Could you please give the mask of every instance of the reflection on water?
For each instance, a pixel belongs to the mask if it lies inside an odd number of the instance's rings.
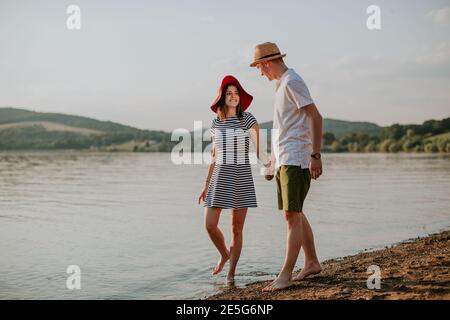
[[[174,166],[170,161],[170,154],[63,152],[1,152],[0,158],[0,298],[79,299],[137,299],[202,298],[224,288],[226,269],[223,276],[213,277],[209,274],[217,258],[217,254],[203,229],[203,208],[196,203],[206,175],[207,166],[191,165]],[[315,233],[317,249],[321,260],[352,254],[366,248],[377,248],[410,238],[449,228],[450,214],[450,164],[448,156],[430,155],[335,154],[325,154],[324,159],[324,176],[313,183],[304,208]],[[244,245],[236,279],[236,286],[271,278],[281,266],[284,254],[285,226],[282,216],[276,208],[275,182],[266,182],[254,166],[254,176],[259,208],[250,209],[245,228]],[[81,269],[81,290],[69,291],[66,287],[66,267],[77,264]],[[227,211],[223,211],[221,225],[228,241],[230,219]],[[297,263],[299,268],[304,260],[302,256]]]

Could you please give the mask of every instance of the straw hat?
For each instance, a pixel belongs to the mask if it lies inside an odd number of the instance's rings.
[[[253,97],[245,91],[237,79],[231,75],[228,75],[223,78],[220,88],[219,86],[219,92],[217,97],[213,103],[210,108],[213,112],[217,113],[218,105],[217,105],[221,98],[223,89],[225,87],[229,84],[232,84],[238,87],[239,91],[240,100],[240,104],[244,112],[248,107],[249,107],[253,99]]]
[[[281,53],[278,47],[275,43],[267,42],[266,43],[260,44],[255,47],[254,58],[254,62],[250,63],[250,67],[255,67],[258,63],[284,57],[287,55],[285,54],[281,54]]]

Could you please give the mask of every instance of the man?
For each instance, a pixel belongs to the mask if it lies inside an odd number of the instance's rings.
[[[287,223],[287,234],[286,253],[283,267],[275,280],[263,289],[263,291],[271,291],[284,289],[292,285],[294,281],[300,281],[311,275],[318,273],[322,270],[315,251],[313,233],[303,210],[303,204],[310,186],[311,177],[316,180],[322,173],[322,165],[320,152],[322,136],[322,118],[310,95],[309,91],[304,81],[294,70],[287,67],[282,59],[287,55],[282,54],[275,43],[266,42],[255,47],[254,62],[249,66],[258,68],[262,75],[270,81],[277,79],[273,125],[274,132],[272,142],[272,171],[265,176],[268,181],[273,179],[275,169],[279,209],[284,211],[284,216]],[[303,247],[305,256],[305,266],[297,276],[292,275],[301,247]]]

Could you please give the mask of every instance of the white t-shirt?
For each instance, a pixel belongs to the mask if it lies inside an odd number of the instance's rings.
[[[310,122],[306,113],[302,108],[313,103],[310,93],[303,79],[292,69],[288,69],[277,82],[276,87],[275,106],[274,110],[272,140],[272,151],[275,162],[274,169],[282,165],[292,165],[301,166],[301,168],[308,168],[311,157],[312,149]]]

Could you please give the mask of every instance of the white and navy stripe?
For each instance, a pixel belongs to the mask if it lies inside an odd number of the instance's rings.
[[[250,138],[248,130],[257,122],[254,116],[248,112],[243,112],[243,118],[240,119],[236,116],[221,120],[217,118],[213,120],[210,131],[212,136],[216,151],[216,162],[209,186],[204,206],[207,207],[217,207],[225,209],[257,207],[257,204],[253,179],[249,158],[249,143]]]

